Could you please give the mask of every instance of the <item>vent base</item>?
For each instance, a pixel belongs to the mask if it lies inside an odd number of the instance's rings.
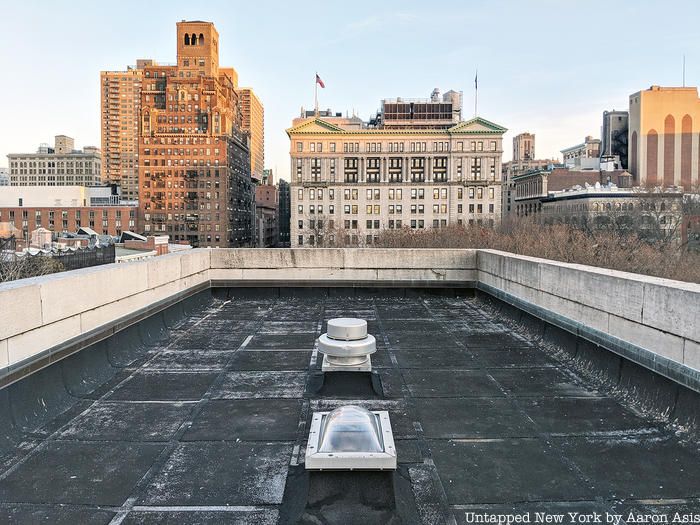
[[[351,358],[342,358],[330,356],[328,354],[324,354],[322,365],[322,372],[372,372],[371,358],[370,355]]]

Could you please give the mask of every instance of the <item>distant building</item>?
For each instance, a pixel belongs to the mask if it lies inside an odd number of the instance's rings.
[[[9,169],[7,168],[0,168],[0,186],[8,186],[10,183]]]
[[[513,155],[511,161],[503,163],[502,171],[503,175],[502,208],[504,216],[512,212],[512,196],[514,189],[513,178],[518,175],[533,170],[545,169],[554,165],[558,162],[553,159],[535,159],[535,134],[526,132],[518,135],[513,138]]]
[[[572,170],[568,168],[559,166],[550,166],[546,168],[533,170],[520,174],[513,179],[514,187],[514,199],[513,212],[518,216],[527,216],[539,213],[542,208],[542,201],[556,192],[566,190],[572,187],[599,184],[607,185],[612,184],[622,188],[631,188],[631,176],[626,170],[615,170],[607,172],[588,170]]]
[[[10,222],[20,231],[23,238],[27,240],[32,231],[44,227],[53,233],[77,231],[82,227],[90,228],[103,235],[119,236],[123,230],[136,229],[138,208],[133,204],[127,204],[121,201],[116,187],[85,187],[74,186],[54,188],[50,191],[40,187],[0,187],[0,222]]]
[[[700,179],[699,175],[700,143],[697,138],[700,127],[700,101],[696,87],[669,87],[651,86],[650,88],[630,95],[629,102],[629,169],[633,176],[635,185],[648,186],[682,186],[685,191],[697,191]]]
[[[143,74],[139,152],[139,204],[145,235],[169,235],[174,242],[186,242],[193,246],[229,247],[250,246],[253,242],[254,192],[250,171],[250,136],[242,131],[242,119],[237,91],[238,75],[234,69],[219,67],[219,35],[212,22],[182,21],[177,24],[177,65],[145,65]]]
[[[278,182],[279,208],[279,247],[290,247],[290,228],[291,206],[290,184],[286,181],[281,179]]]
[[[587,135],[583,143],[561,150],[564,165],[571,169],[580,170],[599,170],[600,164],[601,140]]]
[[[614,229],[618,231],[632,230],[637,234],[648,238],[680,241],[682,234],[682,214],[683,192],[651,192],[641,188],[620,188],[614,184],[605,184],[595,183],[552,192],[541,202],[540,219],[546,224],[560,223],[590,229]]]
[[[255,245],[258,247],[274,247],[278,245],[279,241],[279,203],[278,188],[274,185],[272,170],[265,170],[260,184],[255,187],[256,195],[256,240]]]
[[[127,67],[126,71],[101,71],[100,76],[101,116],[102,174],[104,182],[119,184],[125,197],[130,200],[138,200],[138,139],[143,69],[146,65],[153,65],[153,60],[137,60],[136,66]]]
[[[596,171],[583,171],[571,170],[565,167],[550,167],[542,169],[536,169],[516,175],[512,180],[513,184],[513,211],[517,217],[522,217],[540,213],[542,209],[542,200],[548,197],[551,192],[565,189],[577,185],[600,183],[600,173]]]
[[[264,159],[264,107],[252,88],[248,87],[242,87],[237,90],[240,98],[242,119],[241,130],[250,135],[251,177],[259,182],[263,177]]]
[[[601,130],[601,140],[600,155],[601,169],[628,169],[628,136],[629,114],[627,111],[614,111],[605,111],[603,114],[603,124]]]
[[[58,134],[55,138],[54,148],[44,144],[40,145],[36,153],[12,153],[8,155],[11,186],[98,186],[102,183],[101,178],[101,152],[99,148],[93,147],[86,147],[82,150],[75,150],[73,138]]]
[[[416,229],[435,228],[461,224],[494,225],[501,217],[501,177],[502,138],[507,129],[479,117],[461,121],[461,93],[450,91],[441,97],[436,89],[429,99],[383,99],[381,112],[367,122],[355,117],[299,117],[287,131],[290,139],[291,175],[291,247],[336,244],[373,244],[381,230],[408,227]]]

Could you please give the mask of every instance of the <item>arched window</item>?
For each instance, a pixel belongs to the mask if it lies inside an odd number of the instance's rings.
[[[199,44],[200,46],[204,45],[204,36],[201,32],[199,36]]]
[[[192,34],[191,39],[191,45],[197,45],[197,36],[196,34]]]
[[[184,39],[184,45],[188,46],[189,44],[190,46],[190,38],[189,34],[185,34]]]

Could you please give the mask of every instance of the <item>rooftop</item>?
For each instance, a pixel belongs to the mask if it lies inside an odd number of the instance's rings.
[[[299,518],[306,523],[450,523],[465,523],[466,513],[548,510],[625,513],[700,510],[700,454],[696,443],[684,443],[670,428],[600,388],[557,353],[513,329],[507,319],[472,297],[387,297],[375,292],[364,298],[220,298],[200,306],[168,329],[146,321],[128,335],[85,350],[0,392],[4,417],[15,424],[3,429],[0,486],[0,522],[52,520],[70,523],[287,523]],[[390,413],[399,455],[397,473],[306,473],[303,468],[305,444],[311,413],[349,403]],[[355,316],[365,318],[380,347],[373,359],[379,386],[349,377],[327,377],[323,388],[314,388],[321,364],[313,345],[330,317]],[[355,493],[393,483],[395,506],[386,494],[375,494],[372,502]],[[42,399],[43,408],[25,411],[36,396]],[[91,378],[73,372],[79,362]]]
[[[699,382],[698,326],[693,324],[700,289],[695,285],[486,250],[209,250],[199,249],[123,265],[110,265],[0,285],[0,358],[5,358],[0,395],[0,522],[120,523],[301,523],[422,524],[472,522],[470,513],[580,512],[643,513],[700,512]],[[389,413],[398,455],[397,471],[309,472],[305,467],[306,443],[313,414],[349,404]],[[330,318],[362,317],[377,340],[372,373],[322,372],[316,342]],[[92,285],[106,280],[114,284],[108,289]]]

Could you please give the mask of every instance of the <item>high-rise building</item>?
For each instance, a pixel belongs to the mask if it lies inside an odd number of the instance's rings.
[[[682,186],[686,192],[697,189],[700,182],[700,141],[698,131],[700,127],[700,101],[696,87],[668,87],[652,86],[648,89],[632,94],[629,99],[629,170],[633,177],[633,184],[644,186]]]
[[[100,75],[101,109],[102,176],[105,182],[120,185],[124,198],[131,200],[138,200],[138,137],[143,67],[154,64],[152,60],[137,60],[136,66],[130,66],[124,71],[102,71]]]
[[[242,87],[237,90],[240,98],[240,102],[242,118],[242,130],[250,135],[251,176],[257,181],[261,180],[263,176],[264,162],[264,108],[260,100],[251,87]]]
[[[177,24],[177,65],[146,65],[143,69],[139,148],[139,201],[145,232],[149,234],[167,234],[175,241],[186,241],[195,246],[233,247],[251,245],[253,236],[254,193],[250,175],[249,135],[241,130],[242,123],[237,90],[237,74],[234,69],[219,67],[219,35],[212,22],[182,21]]]
[[[0,186],[8,186],[10,183],[10,179],[9,170],[10,169],[2,167],[4,168],[0,168]]]
[[[290,247],[290,221],[291,203],[290,186],[288,182],[282,179],[278,180],[279,206],[279,247]]]
[[[318,116],[296,118],[287,132],[290,139],[291,174],[291,246],[347,244],[373,244],[381,230],[408,227],[415,229],[434,228],[463,224],[494,225],[501,217],[501,176],[502,138],[505,128],[479,117],[462,122],[459,93],[449,92],[442,98],[435,91],[430,99],[383,101],[383,112],[367,123],[356,117]]]
[[[535,159],[535,135],[531,133],[526,132],[518,135],[513,138],[513,151],[512,162],[515,163],[522,164]]]
[[[628,133],[629,113],[626,111],[605,111],[603,114],[603,124],[601,130],[601,166],[612,163],[613,167],[617,167],[623,169],[627,169],[628,165]]]
[[[101,153],[99,148],[88,146],[81,150],[76,150],[73,139],[64,135],[55,136],[54,148],[46,144],[41,144],[35,153],[12,153],[8,155],[11,186],[101,186]]]

